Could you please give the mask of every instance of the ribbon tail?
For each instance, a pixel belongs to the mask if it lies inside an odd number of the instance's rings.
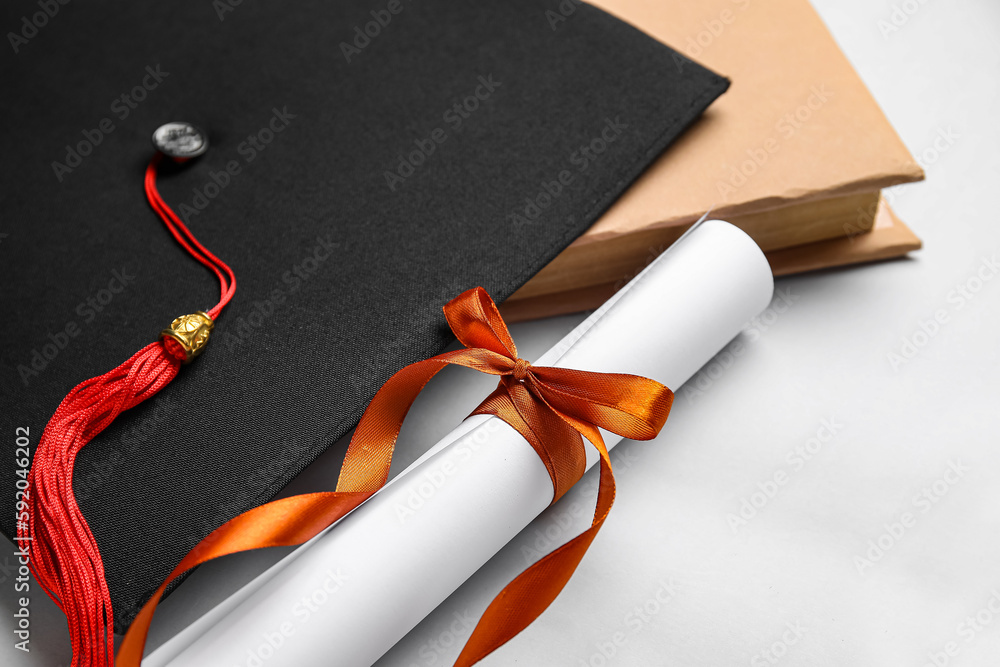
[[[490,604],[477,625],[456,662],[454,667],[471,667],[521,632],[549,607],[569,581],[603,524],[614,501],[615,483],[608,452],[597,430],[593,429],[587,436],[596,434],[596,442],[592,441],[601,454],[600,485],[593,523],[587,530],[541,559],[511,581]]]
[[[324,492],[294,496],[274,501],[240,514],[215,530],[191,550],[145,604],[130,626],[119,649],[115,663],[116,667],[140,667],[147,635],[156,607],[168,585],[175,579],[196,566],[223,556],[251,549],[275,546],[297,546],[307,541],[363,503],[373,493]]]

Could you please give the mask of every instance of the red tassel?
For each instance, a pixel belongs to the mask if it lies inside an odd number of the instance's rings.
[[[167,353],[161,341],[147,346],[116,369],[79,385],[64,399],[45,429],[35,453],[30,474],[29,524],[18,531],[19,538],[28,538],[30,561],[35,578],[66,615],[73,649],[73,665],[113,665],[113,623],[111,602],[99,549],[75,499],[72,489],[72,478],[75,459],[80,450],[124,411],[154,395],[175,377],[181,365],[181,360]]]
[[[237,283],[231,269],[201,245],[160,196],[154,183],[161,154],[157,154],[147,168],[145,182],[147,198],[177,241],[188,253],[215,273],[221,283],[221,301],[206,313],[175,319],[173,331],[165,331],[162,340],[149,344],[114,370],[76,386],[61,403],[45,429],[33,458],[26,501],[28,522],[18,522],[18,539],[29,551],[29,567],[41,586],[66,615],[73,652],[72,667],[113,667],[113,611],[99,548],[76,501],[71,484],[77,453],[122,413],[156,394],[176,377],[181,365],[201,351],[213,321],[232,297]],[[194,338],[195,346],[186,345]]]

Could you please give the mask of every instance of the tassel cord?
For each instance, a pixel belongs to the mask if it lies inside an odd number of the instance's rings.
[[[33,458],[26,501],[27,521],[17,520],[18,541],[29,552],[28,564],[38,583],[66,616],[73,653],[71,667],[113,667],[113,611],[99,547],[76,501],[72,485],[75,460],[82,448],[107,427],[122,413],[154,395],[175,378],[183,362],[161,339],[143,348],[114,370],[79,384],[66,396],[45,428]],[[215,274],[220,284],[220,301],[206,313],[214,320],[233,296],[236,288],[235,276],[230,267],[202,245],[162,198],[156,187],[157,170],[163,156],[159,153],[150,161],[145,174],[145,190],[149,204],[157,213],[170,233],[189,254]]]

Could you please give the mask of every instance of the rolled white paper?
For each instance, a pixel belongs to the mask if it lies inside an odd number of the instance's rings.
[[[298,667],[338,665],[353,666],[371,665],[502,548],[551,503],[553,492],[549,475],[532,447],[513,429],[494,416],[471,417],[338,525],[298,550],[144,661],[147,667],[294,665]],[[713,219],[694,228],[556,346],[533,363],[593,371],[644,375],[676,390],[769,304],[773,289],[772,273],[761,251],[743,231],[727,223]],[[622,437],[602,431],[609,449]],[[596,462],[596,453],[588,446],[588,468]]]

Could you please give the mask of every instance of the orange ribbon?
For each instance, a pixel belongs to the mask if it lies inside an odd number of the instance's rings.
[[[117,655],[117,667],[139,667],[154,609],[171,581],[193,567],[220,556],[261,547],[298,545],[308,540],[364,502],[387,482],[395,444],[403,421],[412,403],[429,380],[448,364],[460,365],[500,377],[499,386],[472,414],[493,414],[512,426],[531,444],[549,471],[556,501],[583,475],[586,460],[582,434],[600,453],[600,483],[593,523],[586,531],[538,561],[515,579],[491,602],[456,662],[456,667],[471,666],[515,636],[547,608],[570,578],[603,523],[613,503],[616,488],[609,458],[599,427],[631,439],[650,439],[656,436],[668,416],[673,397],[671,390],[653,380],[631,375],[597,373],[549,367],[534,367],[520,357],[494,302],[482,288],[471,289],[447,303],[443,310],[451,329],[466,349],[449,352],[404,367],[389,379],[377,393],[359,422],[347,452],[335,491],[301,495],[273,501],[239,515],[211,533],[187,554],[139,612],[126,634]]]

